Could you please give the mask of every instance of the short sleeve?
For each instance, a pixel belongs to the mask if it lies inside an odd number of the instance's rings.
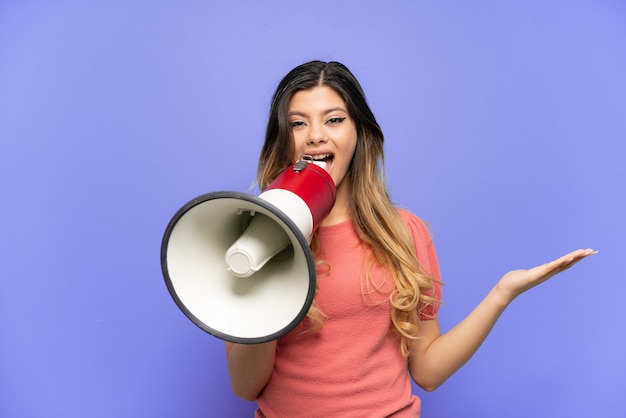
[[[441,277],[437,256],[432,237],[422,220],[408,211],[403,209],[397,209],[400,215],[408,229],[415,246],[417,258],[424,273],[435,280],[433,282],[434,288],[424,293],[438,301],[441,301],[442,292]],[[425,303],[421,302],[419,306],[419,316],[421,320],[435,319],[438,315],[440,303]]]

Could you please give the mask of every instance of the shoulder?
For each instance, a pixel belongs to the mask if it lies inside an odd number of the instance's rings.
[[[397,211],[404,222],[414,243],[417,257],[426,274],[436,279],[440,279],[439,265],[435,248],[429,225],[423,220],[406,209],[398,208]],[[439,286],[437,283],[435,287]],[[440,289],[437,291],[440,293]]]
[[[406,209],[402,208],[396,208],[399,215],[408,229],[417,245],[418,241],[423,244],[427,244],[432,242],[432,238],[430,229],[426,222],[410,211]]]
[[[401,217],[405,222],[412,221],[416,221],[420,223],[422,222],[420,218],[408,209],[400,207],[397,207],[396,210]]]

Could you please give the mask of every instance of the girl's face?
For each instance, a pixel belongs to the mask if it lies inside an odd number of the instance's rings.
[[[334,181],[338,190],[348,171],[357,143],[357,134],[355,125],[348,112],[344,101],[334,89],[324,86],[296,92],[289,103],[288,115],[294,142],[294,149],[293,162],[298,161],[304,154],[310,156],[316,164],[326,169]]]

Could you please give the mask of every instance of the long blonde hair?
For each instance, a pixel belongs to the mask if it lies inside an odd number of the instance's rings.
[[[351,187],[350,211],[353,223],[359,238],[369,249],[375,262],[388,268],[394,283],[394,289],[389,296],[392,322],[400,337],[401,352],[405,355],[409,354],[412,341],[419,337],[419,307],[440,302],[423,293],[433,288],[433,278],[428,276],[417,259],[415,246],[408,230],[392,202],[386,185],[384,165],[383,133],[366,101],[362,88],[352,73],[342,63],[313,61],[294,68],[280,82],[273,97],[264,144],[260,155],[257,174],[258,186],[263,190],[292,162],[293,142],[287,116],[289,103],[295,92],[321,86],[333,88],[343,99],[357,129],[357,146],[347,174]],[[324,314],[314,305],[310,310],[308,316],[312,323],[321,326]],[[315,254],[319,245],[315,234],[311,246]]]

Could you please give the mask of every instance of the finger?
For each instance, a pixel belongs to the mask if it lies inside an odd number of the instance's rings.
[[[548,263],[548,265],[553,265],[550,267],[555,267],[557,272],[561,272],[570,268],[587,257],[593,255],[597,254],[597,251],[587,248],[589,249],[581,249],[573,251],[563,256],[551,263]]]
[[[580,249],[571,252],[557,259],[539,266],[535,268],[539,274],[544,275],[552,276],[570,268],[586,257],[596,254],[597,251],[590,249]]]
[[[573,252],[567,255],[569,256],[566,262],[567,263],[573,263],[572,265],[576,263],[589,256],[591,256],[597,254],[597,251],[596,251],[592,249],[582,249]]]
[[[561,257],[555,261],[562,263],[566,263],[571,262],[575,260],[580,260],[588,256],[595,255],[597,251],[590,249],[580,249],[571,252]]]

